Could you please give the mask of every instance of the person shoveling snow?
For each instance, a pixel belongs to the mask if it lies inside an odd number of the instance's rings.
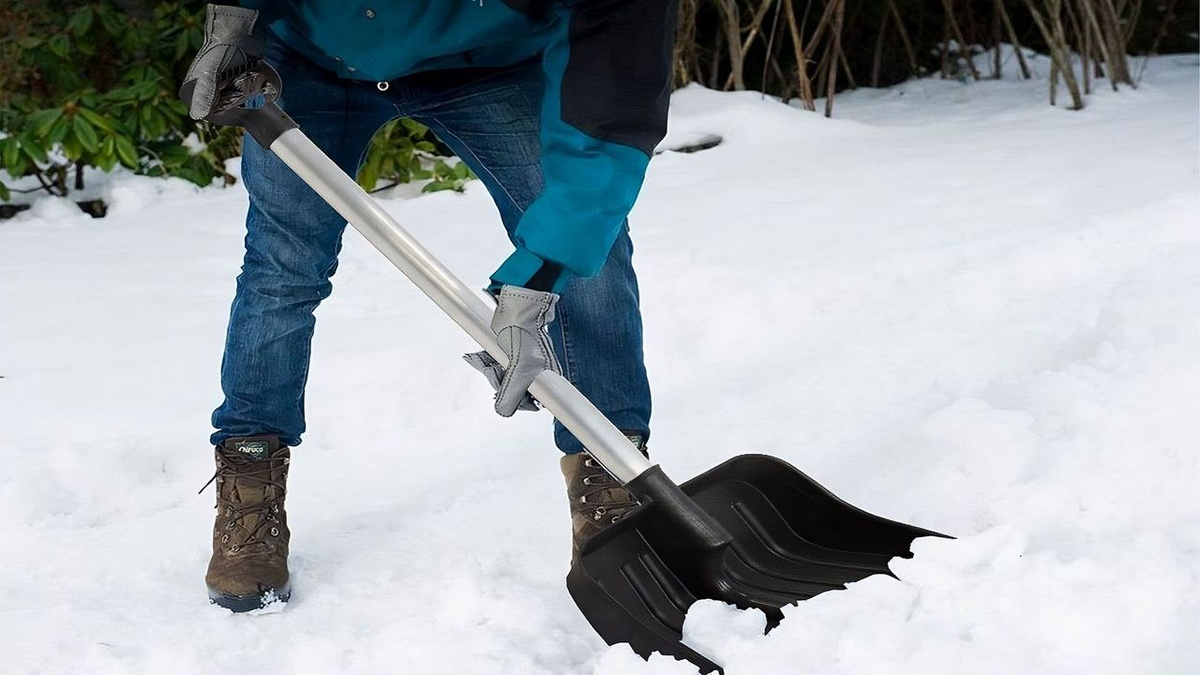
[[[628,642],[644,657],[655,650],[686,658],[709,671],[718,666],[678,641],[684,612],[699,597],[764,610],[772,626],[782,619],[781,607],[886,569],[889,561],[927,531],[878,518],[847,505],[780,460],[755,454],[735,458],[680,487],[648,461],[650,393],[642,357],[642,327],[627,219],[654,148],[665,133],[676,3],[670,0],[560,3],[441,3],[429,1],[353,11],[331,2],[256,2],[245,8],[209,5],[204,42],[180,90],[194,118],[246,127],[255,142],[245,143],[242,174],[250,199],[244,262],[230,316],[221,376],[225,400],[213,413],[217,506],[207,583],[211,602],[234,611],[248,611],[290,598],[286,485],[291,452],[305,431],[304,394],[316,306],[328,296],[347,219],[485,348],[464,358],[496,388],[495,411],[505,417],[544,405],[552,411],[572,513],[573,543],[569,590],[594,627],[609,643]],[[515,250],[490,277],[491,308],[472,294],[350,180],[374,131],[399,115],[427,124],[481,179],[494,199]]]

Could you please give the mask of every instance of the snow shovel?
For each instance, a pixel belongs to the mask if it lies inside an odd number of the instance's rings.
[[[679,486],[645,457],[599,411],[562,376],[546,370],[534,382],[529,392],[583,442],[598,462],[639,500],[640,507],[587,542],[567,574],[568,591],[592,626],[608,644],[627,643],[644,658],[655,651],[691,661],[706,673],[720,666],[681,642],[684,614],[695,600],[709,598],[764,611],[772,627],[784,617],[780,608],[874,574],[888,574],[889,559],[908,556],[912,539],[937,533],[872,515],[845,503],[784,461],[764,455],[741,455]],[[508,364],[489,323],[494,309],[455,277],[311,141],[276,103],[281,86],[277,72],[266,64],[223,83],[210,122],[244,127],[259,144],[275,153],[499,363]]]

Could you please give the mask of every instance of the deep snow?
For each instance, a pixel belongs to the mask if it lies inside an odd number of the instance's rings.
[[[1196,56],[1155,58],[1139,90],[1098,91],[1081,113],[1047,107],[1044,81],[961,83],[930,80],[840,96],[832,121],[746,93],[722,94],[691,87],[675,95],[668,146],[715,132],[725,143],[698,154],[665,153],[656,159],[633,219],[647,328],[647,357],[656,395],[653,454],[679,480],[743,451],[779,454],[863,509],[960,537],[917,541],[915,559],[892,564],[900,580],[876,577],[796,606],[779,629],[761,637],[761,616],[705,602],[689,615],[688,636],[737,673],[1200,673],[1200,469],[1200,154]],[[295,598],[281,613],[239,617],[206,605],[203,585],[213,496],[194,494],[211,474],[208,414],[219,401],[217,368],[241,247],[244,192],[117,175],[102,188],[113,203],[110,217],[95,222],[61,201],[44,200],[0,229],[0,670],[6,673],[196,672],[685,673],[695,669],[659,656],[648,667],[625,647],[607,648],[589,629],[562,588],[570,543],[566,507],[547,415],[494,416],[486,383],[458,359],[473,346],[358,235],[349,232],[333,297],[320,308],[308,397],[310,433],[295,453],[290,489]],[[475,286],[508,251],[486,192],[475,183],[465,193],[390,199],[386,207]]]

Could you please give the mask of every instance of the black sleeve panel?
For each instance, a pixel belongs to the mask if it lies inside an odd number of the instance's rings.
[[[673,45],[677,19],[678,0],[594,0],[577,4],[571,15],[569,29],[569,57],[561,87],[561,118],[566,122],[595,138],[634,147],[650,155],[666,133],[668,101],[672,82]]]

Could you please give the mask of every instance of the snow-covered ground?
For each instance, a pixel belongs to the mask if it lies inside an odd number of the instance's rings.
[[[725,141],[710,151],[657,157],[633,219],[656,404],[652,451],[674,477],[684,479],[736,453],[765,452],[787,458],[856,506],[959,537],[917,541],[915,558],[892,564],[900,580],[876,577],[801,604],[776,631],[762,637],[760,617],[708,602],[693,609],[686,631],[731,673],[1200,673],[1200,413],[1200,154],[1196,56],[1156,58],[1138,91],[1098,91],[1082,113],[1048,107],[1044,81],[963,83],[930,80],[840,96],[833,121],[745,93],[724,95],[692,87],[676,94],[668,145],[712,133]],[[295,453],[290,489],[295,597],[283,612],[237,617],[206,604],[204,580],[213,494],[195,495],[212,471],[208,415],[219,400],[217,373],[227,312],[240,259],[245,192],[126,177],[108,182],[111,216],[95,221],[49,199],[0,226],[0,666],[4,673],[687,673],[695,669],[660,657],[646,665],[625,647],[608,648],[591,632],[562,587],[570,549],[567,508],[546,415],[494,416],[487,384],[458,358],[474,346],[357,235],[349,233],[334,296],[320,308],[308,397],[310,433]],[[385,206],[475,286],[508,250],[485,190],[475,183],[465,193],[391,199]]]

